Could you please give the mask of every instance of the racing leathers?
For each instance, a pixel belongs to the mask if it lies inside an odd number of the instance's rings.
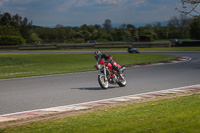
[[[113,66],[111,67],[120,74],[122,73],[122,72],[125,68],[126,67],[122,67],[113,60],[111,55],[103,54],[99,56],[97,60],[97,64],[102,61],[103,58],[105,61],[105,63],[109,63]]]

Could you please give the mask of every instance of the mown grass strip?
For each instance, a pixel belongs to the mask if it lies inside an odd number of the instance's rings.
[[[33,123],[28,125],[16,127],[11,127],[3,129],[0,129],[0,132],[5,133],[3,132],[16,133],[21,132],[25,133],[28,132],[32,133],[49,132],[54,132],[58,133],[67,132],[72,132],[81,133],[85,132],[89,133],[120,132],[118,133],[125,132],[150,132],[154,133],[167,132],[173,133],[182,132],[187,132],[198,133],[200,125],[200,94],[194,94],[190,96],[181,97],[177,97],[169,99],[165,99],[156,101],[152,101],[143,103],[138,103],[130,104],[125,106],[121,106],[108,109],[103,109],[93,112],[72,117],[65,118],[60,120],[51,120],[43,123],[39,122]]]
[[[0,54],[0,79],[12,78],[21,77],[35,76],[42,75],[48,75],[55,74],[70,73],[88,71],[96,70],[92,67],[96,64],[96,61],[93,56],[93,54]],[[145,63],[164,61],[172,60],[178,58],[175,56],[167,55],[145,54],[130,54],[126,53],[124,54],[111,54],[113,55],[113,59],[118,63],[122,65],[127,65]]]

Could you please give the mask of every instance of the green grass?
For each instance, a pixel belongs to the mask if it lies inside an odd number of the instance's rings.
[[[33,133],[61,133],[65,132],[74,133],[110,133],[116,132],[117,133],[128,132],[135,133],[199,133],[200,125],[200,95],[194,95],[183,97],[153,101],[142,103],[136,103],[125,106],[121,106],[109,109],[102,109],[91,113],[83,114],[77,116],[65,118],[60,120],[51,120],[43,123],[39,122],[34,123],[27,125],[16,127],[11,127],[3,129],[0,129],[0,132],[5,133],[18,133],[22,132],[24,133],[28,132]]]
[[[96,61],[93,56],[93,54],[0,54],[0,79],[12,78],[21,77],[33,76],[44,75],[58,74],[67,73],[81,72],[85,71],[89,71],[96,70],[92,67],[96,64]],[[165,61],[174,59],[178,58],[175,56],[167,55],[145,54],[130,54],[126,53],[128,54],[111,54],[114,56],[114,60],[118,63],[122,65],[138,64],[143,63],[154,62]]]
[[[138,48],[139,51],[200,51],[200,47],[161,47],[159,48]]]

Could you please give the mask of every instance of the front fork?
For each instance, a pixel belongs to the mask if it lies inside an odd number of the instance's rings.
[[[103,70],[105,77],[105,81],[109,80],[107,78],[106,67],[107,66],[103,65]],[[98,75],[100,75],[102,73],[100,69]]]

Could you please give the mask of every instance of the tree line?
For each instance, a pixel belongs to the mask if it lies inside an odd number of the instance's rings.
[[[113,27],[112,22],[109,18],[105,20],[102,25],[97,24],[93,25],[89,25],[83,24],[82,26],[78,27],[65,26],[58,24],[53,28],[37,26],[32,24],[32,21],[29,21],[26,17],[24,18],[17,14],[12,16],[9,12],[3,13],[0,12],[0,45],[32,44],[40,44],[63,43],[85,43],[89,40],[95,40],[98,42],[127,42],[142,41],[140,37],[144,37],[148,38],[148,41],[171,39],[175,38],[178,39],[200,39],[200,17],[190,18],[185,15],[175,16],[170,19],[167,23],[167,25],[163,25],[159,22],[151,25],[149,24],[145,26],[137,27],[131,24],[123,24],[117,27]]]

